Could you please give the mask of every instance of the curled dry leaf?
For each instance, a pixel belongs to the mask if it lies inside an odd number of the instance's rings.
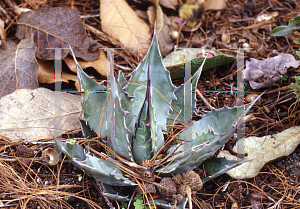
[[[150,0],[157,6],[152,6],[148,8],[147,12],[149,21],[150,24],[152,29],[154,28],[154,24],[156,23],[156,25],[158,36],[158,40],[160,48],[161,55],[164,56],[168,55],[173,49],[174,45],[174,44],[169,33],[170,33],[168,23],[168,17],[163,13],[161,8],[158,4],[158,0]]]
[[[1,72],[0,79],[0,98],[15,91],[16,89],[20,89],[24,88],[33,89],[38,88],[37,73],[38,69],[38,65],[34,55],[37,48],[33,41],[33,34],[28,34],[25,39],[21,40],[19,44],[14,43],[13,41],[9,40],[7,44],[8,46],[6,50],[0,50],[0,68]]]
[[[148,0],[155,5],[155,8],[152,7],[154,6],[148,8],[147,12],[148,18],[151,26],[150,26],[153,31],[154,28],[154,23],[156,23],[156,30],[157,34],[159,34],[163,26],[164,22],[163,15],[164,15],[162,10],[158,2],[158,0]]]
[[[75,56],[89,62],[97,60],[97,59],[99,56],[99,52],[98,48],[102,46],[97,42],[91,38],[90,37],[86,37],[84,41],[79,47],[79,48],[74,51]]]
[[[138,16],[125,0],[113,0],[115,1],[107,0],[100,0],[100,12],[101,26],[103,31],[112,37],[118,40],[127,48],[133,51],[138,52],[145,55],[150,45],[150,30],[147,24],[142,20]]]
[[[49,131],[50,130],[54,133],[54,121],[56,109],[60,107],[56,104],[55,106],[55,100],[57,97],[61,98],[61,111],[62,126],[60,131],[64,132],[80,129],[80,125],[78,122],[77,117],[81,117],[81,96],[60,92],[56,92],[43,88],[39,88],[35,90],[23,89],[17,90],[13,93],[0,99],[0,126],[1,134],[9,138],[13,142],[18,142],[22,139],[26,141],[36,141],[45,138],[52,137]]]
[[[246,162],[241,165],[234,168],[227,172],[227,174],[234,178],[239,179],[253,178],[257,175],[262,167],[268,162],[277,158],[291,154],[300,143],[300,126],[296,126],[288,129],[280,133],[263,137],[249,137],[244,140],[239,140],[236,145],[233,149],[236,153],[237,149],[237,146],[245,146],[245,152],[249,155],[244,159],[253,159],[252,161]],[[232,160],[236,160],[236,156],[231,155],[228,151],[224,150],[219,153],[218,157],[225,157]]]
[[[34,33],[34,41],[38,48],[36,55],[39,58],[45,60],[55,60],[55,50],[52,48],[62,48],[61,53],[62,58],[66,57],[69,52],[69,44],[75,49],[73,50],[78,50],[78,48],[83,42],[85,38],[85,29],[80,19],[80,13],[76,10],[68,9],[57,7],[58,8],[45,9],[41,9],[35,10],[28,12],[22,14],[17,24],[18,24],[16,36],[20,39],[23,39],[27,33]]]
[[[140,10],[135,10],[136,14],[142,19],[145,21],[148,21],[148,16],[146,11]]]
[[[97,72],[104,76],[108,75],[107,74],[107,64],[108,62],[105,54],[102,49],[101,51],[99,48],[99,53],[100,55],[95,61],[89,62],[78,60],[78,62],[82,69],[85,69],[89,67],[93,67]],[[64,58],[65,63],[66,63],[71,71],[77,73],[77,68],[75,63],[72,57],[68,56],[69,57]]]
[[[277,56],[263,60],[258,60],[250,57],[250,61],[246,60],[245,77],[245,79],[249,81],[250,86],[254,89],[258,89],[271,86],[277,81],[281,79],[283,75],[287,73],[287,68],[292,67],[296,68],[299,66],[300,62],[295,60],[295,58],[290,54],[286,54],[282,53]],[[257,81],[262,80],[262,83]]]
[[[54,62],[52,61],[44,61],[37,58],[38,64],[39,66],[37,74],[38,79],[39,83],[46,83],[51,84],[55,82],[55,77],[54,79],[55,74],[53,68],[54,70]],[[75,82],[76,84],[78,81],[78,79],[76,74],[73,74],[62,71],[62,75],[61,73],[62,78],[61,78],[63,82],[69,83],[70,80]]]

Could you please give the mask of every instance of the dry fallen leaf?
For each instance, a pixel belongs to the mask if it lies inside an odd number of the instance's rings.
[[[277,56],[263,60],[258,60],[250,57],[250,61],[246,60],[246,67],[244,72],[245,74],[245,80],[249,81],[250,86],[254,89],[258,89],[271,86],[276,82],[281,79],[283,75],[287,73],[287,68],[292,67],[296,68],[299,66],[300,62],[295,60],[294,56],[290,54],[286,54],[282,53]],[[257,81],[262,80],[262,83]]]
[[[159,0],[159,4],[160,4],[165,7],[171,9],[176,10],[176,8],[178,5],[178,0]]]
[[[75,56],[89,62],[97,60],[99,56],[99,50],[98,50],[101,45],[97,42],[91,38],[90,37],[86,37],[84,41],[79,47],[78,49],[74,51]]]
[[[142,20],[138,16],[125,0],[113,0],[115,1],[107,0],[100,0],[100,12],[101,26],[103,31],[115,39],[119,40],[125,47],[133,51],[138,52],[141,54],[146,54],[151,42],[150,39],[150,30],[147,24]]]
[[[149,7],[148,11],[147,12],[148,18],[151,25],[152,29],[154,28],[154,21],[156,24],[156,31],[158,35],[162,29],[163,25],[164,25],[163,12],[158,2],[158,0],[148,0],[155,5],[155,10],[153,7]],[[150,14],[149,12],[150,10]]]
[[[168,55],[173,49],[174,45],[174,44],[169,34],[170,33],[168,23],[168,17],[163,13],[161,8],[158,4],[158,0],[152,0],[150,1],[156,5],[157,6],[150,6],[147,11],[149,22],[152,29],[154,28],[155,20],[156,22],[157,32],[158,36],[158,40],[160,48],[161,55],[164,56]]]
[[[55,60],[55,50],[50,48],[62,48],[61,53],[62,58],[66,57],[69,52],[69,44],[76,50],[82,44],[85,39],[85,29],[80,19],[80,15],[79,11],[75,10],[56,7],[57,8],[45,9],[41,9],[35,10],[28,12],[22,14],[18,22],[17,31],[16,35],[19,39],[23,39],[28,32],[34,33],[34,41],[38,48],[36,55],[39,58],[45,60]]]
[[[103,52],[104,51],[99,49],[100,56],[95,61],[89,62],[78,60],[78,62],[82,69],[85,69],[89,67],[93,67],[97,72],[104,76],[108,75],[107,74],[107,61],[108,63],[105,53]],[[75,63],[72,57],[68,56],[69,57],[64,58],[64,60],[67,65],[71,71],[77,73],[77,68]]]
[[[192,4],[186,4],[188,3],[184,4],[179,8],[179,18],[180,16],[181,20],[186,21],[186,25],[191,28],[196,27],[199,23],[204,9],[203,6],[196,3]]]
[[[37,58],[38,64],[39,66],[37,75],[39,83],[46,83],[51,84],[55,82],[54,79],[54,74],[55,76],[54,69],[54,62],[52,61],[45,61],[38,59]],[[78,79],[76,74],[73,74],[62,71],[61,76],[63,77],[61,78],[63,82],[69,83],[70,80],[77,82],[78,82]]]
[[[245,152],[249,155],[244,159],[253,159],[252,161],[246,162],[239,166],[227,172],[227,174],[236,179],[241,179],[252,178],[256,176],[264,165],[268,162],[282,156],[287,156],[293,152],[300,142],[300,126],[296,126],[288,129],[280,133],[263,137],[249,137],[244,140],[245,141],[239,140],[236,145],[233,149],[236,153],[237,149],[237,146],[244,146]],[[236,156],[230,154],[227,150],[224,150],[219,153],[218,157],[225,157],[231,160],[236,160]]]
[[[50,130],[54,133],[54,125],[55,111],[59,106],[55,105],[55,97],[61,97],[61,104],[62,132],[65,133],[73,130],[80,129],[80,125],[78,122],[77,117],[81,117],[82,114],[81,109],[81,96],[60,92],[56,92],[43,88],[39,88],[35,90],[23,89],[17,90],[13,93],[0,99],[0,126],[1,134],[9,138],[13,142],[17,142],[22,139],[26,141],[36,141],[45,138],[52,137],[49,131]]]
[[[6,35],[5,28],[4,30],[5,24],[4,22],[1,18],[0,20],[0,47],[2,44],[6,47],[7,46],[6,41]]]
[[[203,3],[204,9],[205,11],[210,10],[222,10],[227,8],[226,0],[207,0]]]
[[[37,73],[38,69],[38,65],[35,58],[35,52],[37,48],[33,41],[33,34],[28,34],[25,39],[21,40],[19,44],[17,44],[11,40],[7,41],[7,49],[5,50],[0,49],[0,68],[1,72],[0,79],[0,98],[15,91],[16,89],[20,89],[24,88],[33,89],[38,88]]]

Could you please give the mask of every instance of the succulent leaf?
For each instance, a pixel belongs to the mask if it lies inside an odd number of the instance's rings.
[[[149,49],[146,55],[142,61],[138,66],[133,72],[127,87],[127,91],[129,95],[135,96],[137,100],[135,101],[136,109],[140,110],[143,104],[145,98],[148,76],[148,67],[150,70],[150,78],[152,83],[153,89],[153,104],[157,112],[157,119],[159,123],[165,125],[166,118],[170,109],[171,109],[170,104],[175,97],[174,93],[175,87],[172,83],[169,71],[167,71],[162,62],[157,39],[156,35],[154,35],[153,40]],[[140,112],[136,111],[136,115]]]
[[[236,125],[240,124],[243,117],[250,109],[253,105],[256,100],[244,106],[236,107],[232,108],[228,107],[224,107],[219,109],[215,109],[202,116],[202,119],[193,123],[193,125],[182,131],[178,138],[186,142],[178,149],[177,149],[175,153],[182,151],[176,159],[165,167],[160,168],[155,171],[165,173],[171,172],[174,173],[181,173],[193,169],[198,166],[202,163],[209,157],[213,155],[218,149],[222,148],[231,136],[236,130]],[[169,153],[174,147],[173,145],[169,150]],[[224,123],[224,117],[227,120]]]
[[[90,127],[94,130],[97,135],[101,137],[106,135],[106,116],[105,111],[107,99],[107,90],[104,84],[104,81],[99,83],[92,78],[87,75],[81,68],[76,59],[71,47],[70,47],[73,57],[77,67],[77,75],[80,85],[81,91],[82,109],[85,117]]]
[[[201,180],[204,183],[216,177],[225,173],[233,168],[238,166],[247,161],[248,160],[230,160],[224,157],[225,158],[219,158],[215,157],[211,159],[208,159],[203,163],[206,171],[208,172],[209,176]]]
[[[155,205],[158,206],[163,207],[161,208],[172,209],[170,208],[174,209],[172,207],[172,204],[171,204],[167,201],[161,198],[157,198],[159,199],[154,199]],[[182,202],[177,204],[176,207],[176,209],[184,209],[186,207],[188,200],[188,199],[189,198],[185,197]],[[154,205],[152,200],[149,200],[152,206],[153,205]]]
[[[150,64],[148,67],[148,76],[146,94],[142,109],[138,117],[137,130],[133,144],[134,155],[136,161],[140,162],[151,158],[155,152],[156,152],[163,146],[164,140],[163,134],[160,127],[157,122],[153,104],[153,97],[152,86],[150,74]]]
[[[82,133],[84,137],[84,138],[91,139],[94,137],[95,133],[90,127],[86,121],[79,118],[78,118],[81,128]],[[94,144],[96,143],[89,141],[87,144],[93,148],[94,148]]]
[[[132,139],[134,132],[135,129],[130,129],[130,127],[134,127],[135,121],[135,115],[131,113],[133,108],[135,108],[133,104],[133,103],[135,99],[134,97],[127,95],[129,94],[125,91],[126,87],[122,88],[122,86],[119,82],[115,81],[118,92],[119,100],[120,105],[121,103],[121,109],[123,110],[123,114],[125,114],[125,118],[126,130],[128,133],[128,139],[130,143],[132,143]],[[118,79],[124,84],[126,80],[122,82],[122,78]],[[122,73],[118,75],[123,75]]]
[[[232,130],[225,134],[216,133],[210,130],[207,131],[193,137],[194,134],[192,132],[186,140],[184,144],[177,150],[176,154],[179,154],[172,162],[156,170],[156,172],[168,173],[172,172],[173,174],[182,173],[194,169],[215,153],[219,149],[223,147],[230,137],[235,131],[237,129],[233,128]]]
[[[86,172],[91,175],[97,180],[100,182],[108,184],[114,186],[135,186],[136,184],[127,178],[123,176],[122,171],[111,163],[107,161],[90,155],[86,155],[86,160],[82,161],[77,161],[79,160],[73,159],[73,161],[74,165],[80,168]]]
[[[131,150],[131,142],[128,135],[130,132],[126,125],[126,121],[125,117],[132,106],[132,97],[129,97],[122,89],[118,82],[114,76],[113,71],[110,74],[110,88],[111,92],[109,92],[108,97],[109,104],[108,111],[107,119],[111,129],[111,133],[108,133],[110,137],[112,147],[115,152],[124,157],[132,161],[134,161]],[[120,96],[120,95],[122,95],[122,100]],[[126,108],[127,110],[122,109]],[[123,103],[123,107],[122,106]]]
[[[127,81],[126,78],[125,78],[123,73],[121,72],[123,71],[119,71],[118,76],[118,81],[120,85],[122,88],[123,89],[125,89],[127,85]]]
[[[134,104],[136,110],[132,110],[135,112],[135,115],[138,115],[141,108],[143,104],[145,97],[148,78],[148,68],[150,71],[150,79],[152,84],[153,92],[153,105],[159,126],[163,126],[162,129],[166,124],[166,120],[169,112],[171,108],[170,106],[171,102],[175,97],[174,93],[175,87],[172,83],[169,71],[167,71],[163,64],[160,53],[157,38],[155,34],[152,41],[152,42],[148,51],[146,55],[142,61],[138,66],[133,72],[127,87],[127,91],[129,95],[136,97]]]
[[[173,100],[171,104],[173,108],[174,109],[171,109],[169,118],[168,123],[169,125],[174,123],[175,118],[177,118],[177,121],[176,119],[175,124],[179,122],[182,123],[184,123],[184,117],[177,117],[180,112],[182,113],[180,114],[184,113],[184,108],[188,108],[190,107],[185,107],[184,100],[184,92],[186,88],[188,82],[192,84],[192,113],[190,117],[194,114],[196,107],[196,97],[195,88],[197,85],[205,62],[205,58],[202,64],[193,76],[185,83],[181,85],[177,88],[175,89],[175,93],[176,99]]]
[[[236,107],[233,108],[224,106],[226,107],[224,107],[219,109],[214,109],[206,114],[202,116],[201,120],[198,121],[194,123],[195,129],[196,134],[200,134],[204,131],[208,131],[210,127],[213,130],[217,133],[226,133],[231,130],[236,124],[238,120],[237,115],[240,115],[243,111],[244,113],[244,106]]]
[[[128,94],[133,96],[137,99],[132,103],[135,107],[130,114],[138,115],[137,120],[136,136],[134,138],[133,147],[133,154],[136,161],[148,159],[162,147],[164,140],[162,129],[165,129],[167,117],[171,108],[170,105],[175,96],[174,92],[175,88],[171,81],[170,75],[163,65],[158,46],[156,35],[155,34],[150,47],[146,55],[143,60],[139,65],[136,70],[134,70],[126,88]],[[148,152],[142,154],[138,148]],[[134,130],[131,123],[129,130]],[[151,149],[149,154],[149,142],[151,145]],[[147,114],[143,112],[147,110]],[[164,91],[164,94],[160,93]],[[149,136],[149,130],[151,134]]]
[[[79,120],[78,118],[80,124],[82,133],[84,137],[85,138],[89,139],[94,138],[92,137],[96,134],[95,133],[90,127],[86,121],[79,118]]]
[[[129,196],[124,196],[119,194],[118,191],[115,190],[114,187],[106,184],[102,184],[103,191],[103,195],[112,200],[123,202],[129,202],[130,200],[131,199],[127,197]]]
[[[57,137],[53,136],[54,138],[55,143],[57,147],[62,152],[70,159],[76,159],[82,161],[86,159],[86,158],[83,147],[77,144],[65,143],[64,143],[56,138]]]
[[[147,142],[151,139],[151,135],[150,124],[149,125],[150,118],[148,112],[150,108],[149,105],[150,105],[148,101],[146,99],[141,110],[141,111],[138,118],[137,127],[135,137],[133,141],[133,148],[132,150],[134,158],[137,162],[139,162],[143,161],[152,157],[152,152],[151,154],[152,148],[152,142]]]
[[[184,123],[184,118],[177,113],[184,113],[184,108],[192,108],[193,115],[196,108],[196,95],[195,90],[203,68],[204,62],[192,77],[184,84],[176,88],[172,83],[169,71],[164,67],[159,50],[156,34],[154,35],[151,45],[145,57],[133,72],[128,83],[120,70],[118,80],[114,76],[113,69],[110,69],[107,89],[103,82],[99,83],[84,73],[78,64],[73,53],[73,57],[77,67],[77,74],[80,82],[83,111],[88,124],[80,120],[84,136],[91,137],[93,131],[104,140],[106,136],[110,140],[114,152],[124,157],[124,162],[129,166],[138,167],[136,163],[150,159],[164,146],[164,131],[167,125],[174,123]],[[163,165],[154,172],[171,173],[182,173],[195,168],[204,162],[211,175],[204,182],[223,173],[245,161],[232,161],[225,159],[206,160],[218,150],[222,148],[241,123],[244,116],[259,98],[251,103],[241,107],[215,109],[203,116],[200,121],[190,123],[188,127],[178,135],[176,143],[166,152],[170,152],[181,143],[180,147],[167,159],[163,159]],[[61,142],[54,137],[57,147],[70,159],[73,164],[86,172],[103,184],[104,195],[111,199],[119,201],[129,201],[128,197],[120,195],[112,186],[132,186],[137,185],[129,179],[123,176],[122,172],[113,161],[95,157],[85,153],[84,149],[77,144],[70,144]],[[191,83],[192,89],[192,102],[191,107],[185,107],[185,91]],[[171,204],[161,199],[155,199],[155,204],[165,208],[171,208]],[[183,202],[177,205],[177,208],[185,208],[187,201],[186,197]],[[151,161],[147,161],[143,162],[150,165]],[[138,172],[131,174],[139,176]],[[191,119],[192,115],[187,118]]]
[[[90,155],[85,153],[83,147],[77,144],[64,143],[55,137],[54,138],[56,146],[60,149],[60,151],[64,153],[75,166],[81,169],[87,173],[91,175],[97,180],[102,183],[104,183],[115,186],[132,186],[137,185],[127,178],[123,176],[122,171],[114,165],[107,161]]]

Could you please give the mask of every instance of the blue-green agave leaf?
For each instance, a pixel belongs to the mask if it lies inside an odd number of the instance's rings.
[[[135,107],[133,113],[137,116],[141,109],[146,95],[146,91],[148,78],[148,67],[150,70],[150,77],[152,85],[153,91],[153,97],[152,99],[156,117],[159,126],[165,126],[167,117],[170,109],[171,109],[170,105],[172,100],[175,98],[174,91],[176,87],[172,84],[169,71],[167,71],[162,62],[157,39],[155,34],[154,36],[151,45],[146,55],[142,61],[138,66],[133,72],[127,86],[127,90],[128,94],[135,97],[134,105]]]
[[[202,116],[201,120],[198,121],[194,123],[195,129],[196,134],[200,134],[204,131],[206,131],[210,128],[214,130],[217,133],[227,133],[238,123],[236,122],[240,119],[236,116],[243,115],[244,111],[246,115],[247,112],[245,110],[246,107],[242,106],[238,107],[228,107],[224,107],[219,109],[214,109],[206,114]]]
[[[95,135],[96,134],[90,127],[86,121],[79,118],[78,118],[81,128],[82,133],[84,137],[84,138],[88,139],[92,139]],[[86,143],[93,148],[94,148],[95,143],[93,141],[90,141]]]
[[[137,185],[129,179],[123,176],[122,171],[114,165],[107,161],[90,155],[85,153],[83,147],[77,144],[65,143],[59,140],[54,137],[55,143],[57,147],[60,151],[64,153],[75,166],[81,169],[87,173],[91,175],[97,180],[102,183],[109,184],[115,186],[132,186]]]
[[[202,116],[201,120],[194,122],[195,132],[194,134],[201,134],[204,130],[205,132],[211,129],[217,133],[226,133],[232,130],[233,127],[241,124],[244,117],[255,103],[261,96],[262,94],[258,97],[252,102],[243,106],[233,107],[225,107],[218,109],[214,109],[206,114]],[[185,131],[183,131],[181,135],[185,135]],[[190,130],[187,131],[190,132]],[[189,127],[192,128],[194,127]]]
[[[115,152],[129,160],[134,161],[131,150],[131,142],[128,135],[130,132],[126,125],[125,118],[129,111],[123,109],[124,107],[130,110],[132,102],[132,98],[127,95],[122,89],[118,82],[114,76],[113,70],[111,68],[110,79],[110,91],[108,95],[109,106],[108,109],[107,122],[112,129],[108,136],[110,136],[111,143],[112,147]],[[122,100],[120,96],[120,95],[122,95]],[[123,107],[122,106],[123,103]]]
[[[58,149],[62,152],[70,159],[76,159],[80,161],[82,161],[86,159],[86,155],[85,155],[83,147],[79,145],[74,143],[75,144],[69,143],[65,143],[59,140],[54,136],[53,135],[55,143],[55,144]]]
[[[79,118],[78,118],[81,128],[82,133],[84,137],[84,138],[91,139],[94,137],[95,133],[90,127],[86,121]]]
[[[140,162],[151,158],[153,153],[152,150],[152,142],[150,141],[151,137],[151,131],[150,126],[151,126],[149,122],[150,120],[150,116],[149,112],[150,110],[149,103],[148,98],[144,102],[141,112],[139,114],[136,131],[134,140],[133,141],[133,148],[132,150],[134,158],[139,164]]]
[[[192,108],[192,113],[190,117],[194,114],[196,107],[196,94],[195,89],[198,83],[205,61],[205,58],[202,64],[196,72],[186,83],[181,85],[177,88],[176,87],[175,93],[176,99],[173,100],[171,104],[173,109],[171,109],[168,122],[168,125],[179,123],[184,123],[184,118],[186,117],[183,117],[184,112],[184,108]],[[192,102],[191,100],[192,107],[185,107],[184,100],[185,100],[184,96],[185,96],[184,92],[188,83],[192,85]],[[177,118],[175,122],[174,123],[175,118]],[[177,115],[181,113],[179,116]]]
[[[248,160],[230,160],[224,157],[225,158],[219,158],[215,157],[211,159],[207,159],[204,163],[203,162],[205,170],[208,171],[209,176],[201,180],[204,183],[225,173],[233,168],[237,167],[238,166],[247,161]]]
[[[241,124],[243,116],[250,110],[253,105],[260,97],[257,97],[253,102],[243,106],[231,108],[229,107],[224,107],[219,109],[215,109],[202,116],[202,119],[193,123],[190,127],[181,132],[178,138],[185,142],[180,148],[176,150],[175,154],[181,152],[174,161],[167,165],[156,170],[158,172],[166,173],[170,172],[175,173],[182,173],[195,168],[205,161],[208,158],[213,155],[216,151],[224,146],[226,142],[230,139],[231,135],[235,132],[237,125]],[[176,146],[172,146],[168,152],[169,152]],[[227,120],[224,122],[225,118]]]
[[[136,184],[129,179],[123,176],[122,171],[111,163],[105,160],[89,155],[87,155],[85,160],[83,161],[79,161],[75,159],[72,160],[74,165],[80,168],[86,172],[91,175],[97,180],[102,183],[105,183],[114,186],[135,186]]]
[[[176,158],[170,163],[166,163],[166,165],[156,170],[156,172],[168,173],[172,173],[174,174],[178,173],[182,173],[195,168],[201,164],[207,159],[211,156],[219,149],[223,147],[230,137],[235,131],[237,129],[233,128],[232,130],[225,134],[216,133],[211,130],[206,131],[208,132],[203,132],[199,135],[190,134],[190,135],[186,140],[183,146],[182,146],[174,153],[178,154]]]
[[[131,199],[127,197],[129,196],[124,196],[119,193],[119,192],[114,189],[114,187],[106,184],[102,184],[103,192],[102,194],[111,200],[113,200],[121,202],[129,202],[130,200]]]
[[[125,77],[124,76],[124,75],[121,70],[120,70],[118,74],[118,81],[120,85],[122,88],[122,89],[126,89],[126,87],[128,83]]]
[[[158,148],[162,147],[164,140],[160,127],[157,126],[156,117],[154,113],[153,103],[152,98],[152,88],[150,76],[150,72],[148,69],[148,77],[146,94],[143,106],[138,118],[137,129],[134,141],[133,142],[133,154],[136,161],[140,162],[151,158]],[[160,133],[156,132],[160,129]]]
[[[125,116],[132,107],[132,97],[130,97],[124,92],[115,78],[113,72],[110,73],[110,78],[111,91],[107,93],[107,90],[103,82],[99,83],[84,73],[81,68],[77,62],[75,57],[73,54],[73,58],[77,66],[77,73],[80,83],[82,94],[82,106],[85,117],[88,122],[89,126],[96,132],[99,137],[104,136],[112,133],[107,133],[106,119],[108,123],[113,130],[114,136],[110,135],[111,143],[115,152],[128,159],[133,161],[131,150],[131,142],[128,135],[130,132],[126,126],[125,121]],[[106,110],[108,112],[113,112],[115,113],[110,115],[110,118],[107,118]],[[127,121],[132,121],[132,118],[128,117]],[[121,102],[122,98],[123,106],[122,108]]]
[[[77,76],[79,80],[81,91],[82,109],[85,117],[90,127],[94,130],[97,135],[101,137],[106,135],[106,116],[105,112],[107,99],[107,90],[103,82],[99,83],[92,78],[87,75],[81,68],[76,59],[76,58],[70,46],[73,57],[77,67]]]
[[[137,116],[135,121],[137,122],[136,133],[133,144],[133,154],[137,162],[145,159],[145,155],[141,156],[140,150],[135,150],[137,145],[144,150],[148,150],[149,144],[145,144],[149,141],[151,145],[152,149],[150,149],[151,154],[147,151],[146,155],[148,159],[162,147],[164,140],[162,129],[165,129],[166,122],[171,106],[170,107],[171,102],[175,97],[174,92],[175,88],[171,81],[170,75],[163,65],[156,36],[155,34],[150,47],[146,55],[143,60],[139,65],[136,70],[134,70],[126,88],[128,94],[136,98],[132,104],[136,107],[130,112],[134,115]],[[135,129],[130,125],[130,131]],[[150,97],[151,98],[146,98],[146,94]],[[164,91],[164,94],[160,93]],[[144,113],[145,110],[148,113]],[[143,126],[147,125],[147,127]]]
[[[127,88],[122,88],[121,84],[119,82],[115,81],[118,93],[119,101],[120,104],[123,111],[124,116],[125,114],[125,119],[126,129],[128,133],[128,139],[131,144],[132,142],[132,138],[134,134],[134,130],[136,129],[131,129],[128,127],[134,127],[135,123],[135,118],[134,114],[131,114],[132,109],[134,109],[133,103],[135,99],[134,97],[128,95],[127,91],[126,93],[125,90]],[[120,76],[122,73],[118,75]]]
[[[155,206],[158,206],[162,208],[170,209],[172,208],[172,204],[171,204],[167,201],[161,198],[157,198],[159,199],[154,199]],[[189,198],[185,197],[182,202],[176,205],[176,209],[185,209],[186,205],[187,205],[188,199]],[[152,206],[154,205],[152,200],[149,200],[149,201]]]

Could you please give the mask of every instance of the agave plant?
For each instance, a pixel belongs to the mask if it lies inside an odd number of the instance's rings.
[[[73,164],[92,176],[102,184],[104,191],[103,195],[113,200],[124,201],[130,201],[128,197],[117,192],[113,186],[121,186],[138,187],[137,192],[145,194],[146,204],[170,208],[185,208],[188,201],[191,209],[191,195],[202,188],[202,184],[242,163],[244,161],[234,161],[222,158],[210,158],[217,151],[225,145],[235,131],[243,116],[251,107],[253,103],[240,107],[215,109],[202,116],[200,121],[191,121],[192,115],[184,116],[184,92],[191,84],[192,88],[191,109],[193,114],[196,108],[196,96],[195,89],[202,70],[203,64],[188,82],[178,87],[173,86],[169,73],[163,65],[156,36],[154,35],[151,45],[146,55],[127,81],[121,71],[116,78],[112,69],[107,81],[107,88],[104,82],[99,83],[84,73],[78,64],[74,55],[72,55],[77,65],[77,74],[80,82],[83,111],[86,121],[81,120],[82,130],[85,137],[97,134],[101,144],[106,142],[108,146],[108,153],[98,152],[86,145],[86,149],[75,143],[65,143],[55,138],[56,146],[70,159]],[[203,163],[210,176],[201,181],[199,175],[191,171]],[[151,193],[157,193],[157,189],[162,197],[157,199],[152,198]],[[173,131],[174,124],[183,128],[179,131]]]

